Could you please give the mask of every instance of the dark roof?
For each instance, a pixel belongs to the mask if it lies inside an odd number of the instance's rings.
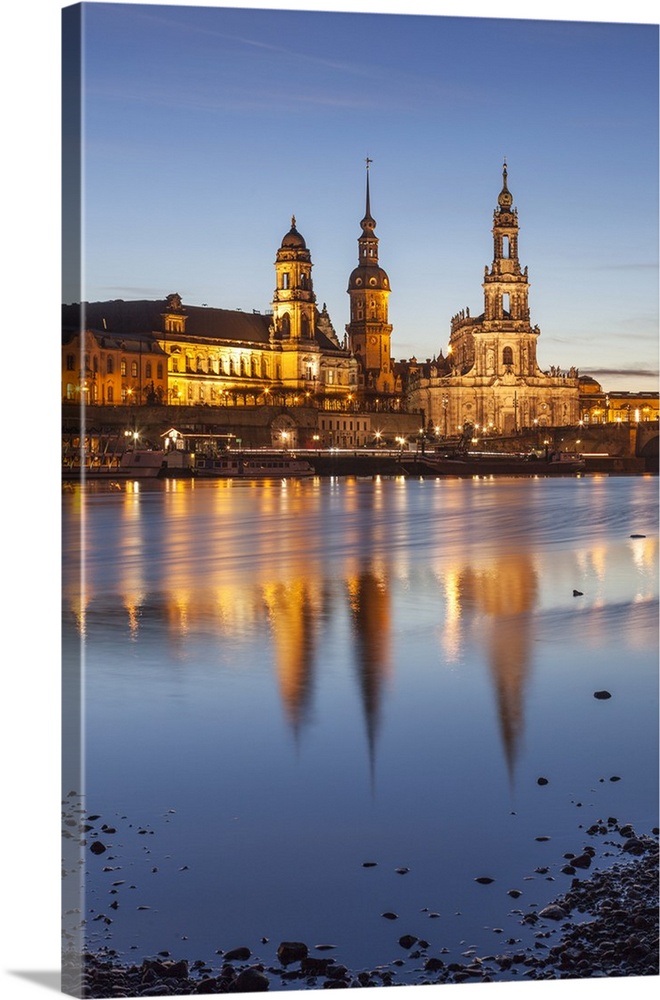
[[[161,314],[166,308],[166,300],[151,300],[125,301],[120,299],[110,301],[63,305],[62,310],[63,329],[78,329],[82,326],[95,331],[122,334],[152,333],[163,328]]]
[[[63,305],[62,310],[63,331],[79,329],[82,324],[87,329],[99,334],[130,335],[149,334],[164,339],[162,314],[169,311],[167,299],[125,301],[120,299],[101,302]],[[270,314],[253,313],[209,307],[189,306],[183,304],[181,311],[187,317],[185,336],[171,335],[171,339],[183,342],[194,340],[231,341],[246,343],[268,344],[272,318]],[[324,351],[336,352],[339,348],[324,334],[317,330],[316,341]]]

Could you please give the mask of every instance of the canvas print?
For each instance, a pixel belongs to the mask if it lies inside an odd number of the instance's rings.
[[[62,512],[63,776],[62,968],[64,992],[76,997],[159,996],[433,986],[441,991],[504,983],[646,981],[658,973],[658,24],[83,1],[63,8]]]

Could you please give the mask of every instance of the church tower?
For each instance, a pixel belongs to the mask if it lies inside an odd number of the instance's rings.
[[[378,239],[375,235],[376,223],[371,214],[370,205],[369,168],[372,160],[366,159],[366,211],[361,223],[362,232],[358,240],[358,265],[351,273],[347,289],[350,299],[350,322],[346,327],[349,347],[360,365],[360,387],[368,392],[386,393],[395,391],[395,382],[390,353],[390,343],[392,328],[388,321],[388,301],[390,293],[389,275],[379,266]]]
[[[284,237],[276,256],[275,268],[276,272],[276,287],[273,298],[273,331],[275,339],[286,341],[309,341],[315,339],[316,299],[313,291],[311,255],[303,237],[296,229],[295,215],[291,221],[291,229]]]
[[[423,410],[427,419],[444,436],[468,433],[474,438],[483,435],[516,433],[524,428],[563,427],[576,424],[579,416],[579,385],[576,369],[541,371],[537,361],[537,347],[540,329],[530,323],[528,271],[520,266],[518,246],[518,213],[508,188],[507,165],[503,162],[502,185],[493,214],[493,257],[491,265],[485,267],[483,279],[484,311],[479,315],[471,315],[469,309],[462,309],[452,317],[448,354],[426,372],[416,373],[410,383],[408,406]]]
[[[513,206],[513,198],[507,184],[507,165],[504,161],[501,188],[493,215],[493,260],[490,268],[486,266],[482,286],[484,293],[484,313],[475,319],[462,312],[453,318],[450,342],[451,364],[463,374],[469,372],[478,377],[501,377],[508,375],[527,377],[539,374],[536,358],[536,349],[539,327],[530,327],[528,268],[521,269],[518,253],[518,211]]]
[[[529,324],[529,319],[527,267],[522,274],[518,254],[518,216],[517,209],[512,207],[513,198],[507,187],[507,166],[505,161],[503,168],[503,186],[498,198],[498,207],[495,209],[492,228],[494,245],[493,260],[490,271],[486,268],[483,285],[485,298],[484,325],[496,324],[501,328],[503,322],[515,329],[517,324]]]

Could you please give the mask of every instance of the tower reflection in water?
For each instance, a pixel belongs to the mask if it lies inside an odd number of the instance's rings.
[[[455,665],[468,639],[491,673],[502,745],[509,773],[512,777],[524,727],[525,694],[529,679],[540,595],[538,554],[496,540],[485,547],[454,530],[434,545],[434,521],[428,520],[416,559],[414,527],[406,517],[406,489],[390,482],[387,504],[377,483],[362,491],[346,488],[337,501],[338,520],[333,520],[334,488],[315,484],[261,484],[246,504],[246,493],[225,483],[208,492],[202,508],[194,485],[171,483],[154,504],[130,490],[106,503],[90,497],[90,517],[81,516],[82,533],[70,535],[64,593],[81,640],[90,636],[90,622],[129,637],[135,643],[166,641],[169,655],[185,661],[195,644],[216,647],[218,664],[248,636],[260,636],[264,647],[259,666],[273,665],[285,720],[298,739],[313,710],[324,711],[318,681],[328,666],[329,646],[340,633],[345,655],[354,671],[373,779],[384,697],[389,679],[405,673],[416,647],[401,650],[401,603],[403,592],[426,595],[425,614],[435,622],[437,664]],[[565,556],[572,566],[599,563],[599,542]],[[241,673],[255,669],[256,663],[234,654],[230,668]],[[75,553],[85,551],[84,590],[74,571]],[[453,514],[450,490],[443,494],[445,529]],[[630,554],[642,568],[655,558],[639,549]],[[457,503],[464,506],[466,493],[457,491]],[[404,545],[398,534],[406,522]],[[528,525],[518,525],[524,537]]]

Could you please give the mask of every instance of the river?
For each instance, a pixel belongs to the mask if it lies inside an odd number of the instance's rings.
[[[561,870],[566,852],[580,853],[593,823],[613,816],[647,834],[658,821],[658,523],[657,478],[589,476],[554,479],[330,479],[212,482],[92,483],[65,491],[63,509],[64,648],[83,650],[84,806],[94,819],[87,843],[101,840],[107,850],[98,856],[85,849],[86,944],[133,959],[167,950],[173,956],[219,963],[218,951],[243,946],[270,964],[281,940],[334,946],[330,954],[353,970],[407,958],[397,941],[405,933],[427,940],[434,953],[457,955],[521,939],[521,911],[543,906],[571,883]],[[396,973],[406,983],[406,962]]]

